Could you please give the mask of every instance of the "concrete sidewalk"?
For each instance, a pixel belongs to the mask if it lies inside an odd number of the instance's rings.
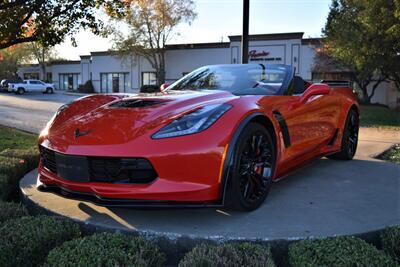
[[[33,171],[22,180],[20,186],[28,205],[39,207],[52,213],[67,216],[94,228],[139,232],[146,235],[162,236],[174,240],[184,237],[218,240],[243,239],[248,240],[292,240],[301,238],[340,235],[347,235],[372,231],[391,225],[400,223],[400,166],[395,164],[378,160],[370,157],[388,148],[394,143],[400,143],[398,132],[363,128],[360,132],[359,148],[355,159],[351,161],[339,161],[322,159],[275,184],[265,203],[256,211],[249,213],[232,212],[222,209],[167,209],[155,210],[100,207],[90,203],[66,199],[50,193],[38,192],[35,187],[37,172]]]

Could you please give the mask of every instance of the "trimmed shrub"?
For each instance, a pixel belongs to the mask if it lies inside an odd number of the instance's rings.
[[[13,219],[25,216],[28,216],[28,213],[24,206],[20,204],[10,202],[6,202],[0,201],[0,224],[6,221],[7,220]]]
[[[9,220],[3,223],[0,228],[0,265],[4,267],[10,266],[36,266],[43,263],[49,251],[55,247],[60,245],[64,242],[80,236],[80,231],[77,225],[69,221],[62,220],[48,216],[38,216],[34,217],[28,216],[23,218]]]
[[[289,262],[293,267],[316,266],[338,266],[342,267],[353,266],[369,266],[373,267],[378,266],[397,266],[395,262],[388,256],[371,245],[360,239],[355,237],[337,237],[335,238],[331,238],[311,240],[305,240],[294,243],[289,246]]]
[[[0,156],[0,200],[9,200],[12,196],[17,195],[18,189],[18,183],[19,181],[27,171],[27,164],[24,160],[16,158]]]
[[[101,233],[67,242],[51,251],[48,256],[45,266],[80,266],[84,267],[89,266],[156,266],[162,266],[165,260],[164,255],[160,252],[158,247],[150,242],[141,237],[131,237],[120,234],[105,233]]]
[[[158,85],[142,85],[140,89],[140,93],[154,93],[161,92],[160,90],[160,86]]]
[[[91,80],[89,80],[84,83],[86,84],[80,85],[79,84],[78,91],[78,92],[83,93],[95,93],[95,91]]]
[[[0,172],[0,201],[4,201],[8,199],[11,192],[10,191],[11,189],[8,182],[9,178],[5,174],[1,174]]]
[[[26,149],[7,149],[1,152],[0,156],[16,158],[24,160],[27,170],[31,170],[37,168],[39,163],[39,150],[35,147],[36,148]]]
[[[190,252],[186,254],[179,264],[180,267],[189,267],[196,266],[200,267],[215,266],[231,266],[235,267],[244,266],[262,267],[261,266],[271,267],[275,266],[270,248],[261,245],[248,243],[228,243],[223,245],[218,246],[203,244],[197,246]]]
[[[393,226],[395,227],[390,227],[384,230],[381,235],[382,245],[384,251],[399,263],[400,263],[400,226]]]

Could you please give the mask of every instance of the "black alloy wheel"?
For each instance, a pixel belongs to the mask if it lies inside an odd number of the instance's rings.
[[[274,145],[270,134],[264,126],[256,123],[250,123],[244,130],[239,137],[237,146],[234,155],[234,163],[231,178],[231,184],[229,188],[227,205],[236,210],[249,211],[257,209],[264,201],[268,194],[272,184],[272,176],[274,172],[275,164],[275,158]]]
[[[341,147],[341,151],[335,154],[329,156],[327,157],[333,159],[346,160],[351,160],[354,156],[356,152],[358,143],[359,121],[359,117],[357,111],[351,109],[347,115],[345,127],[344,127]]]

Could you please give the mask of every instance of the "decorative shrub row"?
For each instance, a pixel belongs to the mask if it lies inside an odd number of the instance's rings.
[[[224,266],[231,267],[250,266],[259,267],[263,266],[268,267],[273,267],[275,266],[270,248],[261,245],[248,243],[229,243],[218,246],[202,244],[194,248],[191,252],[187,253],[179,264],[180,267],[191,267]]]
[[[150,242],[141,237],[131,237],[120,234],[102,233],[69,241],[51,251],[48,256],[45,266],[57,266],[70,267],[80,266],[84,267],[89,266],[100,266],[104,267],[108,266],[112,267],[117,266],[135,266],[139,267],[152,266],[163,266],[165,259],[164,255],[160,252],[158,247]]]
[[[24,206],[20,204],[10,202],[6,202],[0,201],[0,224],[6,221],[7,220],[19,218],[24,216],[28,216],[28,213]]]
[[[30,149],[6,149],[0,153],[0,200],[9,200],[18,196],[18,186],[19,180],[23,177],[25,173],[37,167],[39,162],[39,154],[36,148]]]
[[[53,217],[45,216],[38,216],[34,217],[29,216],[20,218],[8,220],[1,224],[0,229],[0,266],[4,267],[13,266],[36,266],[43,263],[49,251],[67,241],[80,236],[80,231],[78,226],[70,221],[62,220]]]
[[[381,237],[383,250],[400,264],[400,226],[396,226],[385,229],[384,232],[383,230]]]
[[[289,261],[292,267],[317,266],[339,266],[343,267],[352,266],[369,266],[373,267],[378,266],[398,266],[393,259],[373,246],[358,238],[354,237],[334,237],[336,238],[331,238],[311,240],[305,240],[297,242],[289,246]]]

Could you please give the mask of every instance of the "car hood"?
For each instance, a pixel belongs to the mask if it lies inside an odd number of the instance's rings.
[[[64,111],[67,115],[61,113],[54,120],[47,130],[47,140],[58,147],[63,146],[66,151],[66,146],[77,145],[102,145],[123,144],[139,138],[147,137],[163,126],[166,125],[183,114],[200,107],[209,104],[225,103],[238,97],[226,91],[206,91],[192,92],[185,91],[165,94],[114,95],[96,96],[96,100],[100,105],[91,108],[89,98],[76,101],[68,109]],[[80,110],[76,115],[72,110]]]

